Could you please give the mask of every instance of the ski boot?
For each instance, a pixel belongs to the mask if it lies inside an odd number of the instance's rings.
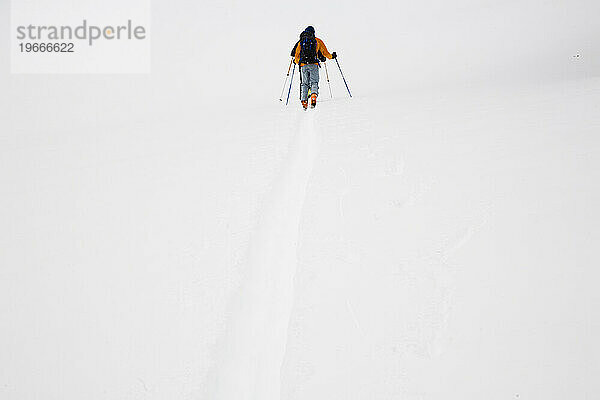
[[[306,110],[308,106],[308,102],[307,100],[303,100],[301,101],[303,109]]]
[[[313,93],[312,95],[311,93],[311,108],[315,108],[317,99],[317,94]]]

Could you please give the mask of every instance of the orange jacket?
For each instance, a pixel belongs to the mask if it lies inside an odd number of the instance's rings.
[[[321,39],[317,38],[315,38],[317,43],[316,51],[318,54],[319,50],[323,56],[327,57],[328,59],[332,59],[332,56],[327,49],[324,43]],[[301,48],[300,42],[296,47],[295,58],[294,62],[297,64],[299,63],[299,60]],[[301,67],[305,64],[300,64]]]

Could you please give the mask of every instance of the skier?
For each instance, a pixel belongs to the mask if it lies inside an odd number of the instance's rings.
[[[294,62],[299,65],[301,76],[301,100],[303,108],[307,110],[308,104],[308,91],[311,90],[311,108],[315,107],[318,94],[319,70],[319,58],[324,62],[325,58],[334,59],[337,57],[336,52],[330,53],[321,39],[315,37],[315,29],[311,26],[309,26],[301,33],[299,42],[295,45]]]

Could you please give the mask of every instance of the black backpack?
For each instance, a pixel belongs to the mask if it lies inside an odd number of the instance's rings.
[[[303,32],[300,39],[299,44],[301,46],[300,51],[300,55],[299,60],[301,64],[314,64],[318,62],[317,55],[317,42],[314,35],[308,32]]]

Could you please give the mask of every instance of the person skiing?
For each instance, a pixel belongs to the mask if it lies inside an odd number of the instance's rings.
[[[311,108],[315,107],[318,94],[319,70],[319,60],[325,61],[325,58],[331,59],[335,59],[337,56],[336,52],[329,53],[323,41],[315,36],[315,30],[312,26],[308,26],[300,35],[300,39],[293,48],[294,58],[294,62],[299,65],[301,77],[301,100],[303,108],[307,110],[308,104],[308,91],[311,90]]]

